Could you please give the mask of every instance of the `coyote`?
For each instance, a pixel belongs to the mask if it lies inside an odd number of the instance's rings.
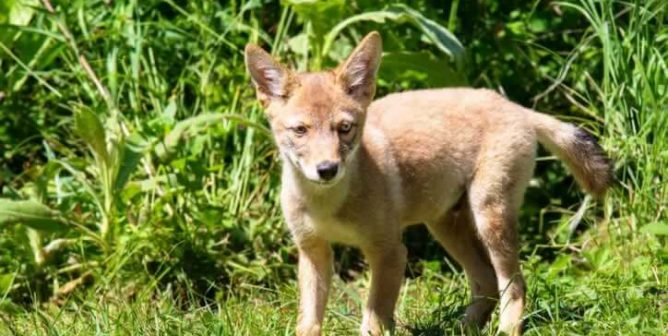
[[[500,308],[499,331],[514,335],[521,334],[521,317],[525,299],[525,285],[520,269],[516,223],[525,190],[532,176],[538,141],[563,160],[582,188],[599,197],[612,184],[611,164],[595,139],[579,128],[513,103],[491,90],[464,88],[418,90],[392,94],[374,101],[376,75],[381,60],[382,44],[380,34],[374,31],[365,37],[346,60],[332,71],[295,73],[276,61],[260,47],[248,43],[245,49],[245,61],[259,101],[264,108],[283,162],[281,200],[284,216],[299,253],[298,278],[300,295],[297,335],[320,335],[333,269],[332,242],[360,247],[371,268],[370,289],[361,324],[361,335],[379,335],[394,328],[394,309],[404,276],[407,252],[402,242],[402,232],[407,226],[422,223],[464,269],[472,292],[472,301],[461,318],[464,325],[480,326],[485,325],[498,300]]]

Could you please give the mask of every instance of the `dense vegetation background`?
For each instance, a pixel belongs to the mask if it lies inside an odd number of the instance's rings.
[[[667,250],[668,212],[668,5],[665,0],[465,1],[307,1],[105,0],[77,1],[3,0],[0,4],[0,334],[183,334],[258,335],[291,334],[296,313],[295,251],[283,226],[277,201],[279,164],[264,117],[254,99],[243,64],[243,45],[256,42],[299,70],[326,68],[342,60],[364,33],[378,29],[384,38],[385,53],[380,73],[379,95],[407,89],[463,85],[492,88],[522,104],[582,125],[597,136],[616,162],[617,185],[604,199],[595,201],[583,195],[560,163],[542,151],[519,223],[524,243],[522,255],[530,296],[526,325],[527,334],[665,334],[668,323]],[[405,238],[411,252],[407,284],[398,309],[399,334],[460,334],[456,321],[467,299],[465,278],[421,228],[408,231]],[[366,279],[358,252],[338,246],[336,286],[326,327],[333,334],[355,333]]]

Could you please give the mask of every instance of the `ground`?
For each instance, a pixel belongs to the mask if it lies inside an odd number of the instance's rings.
[[[528,286],[528,307],[525,317],[525,335],[665,335],[668,331],[668,293],[665,283],[665,264],[649,253],[648,241],[629,242],[624,249],[600,248],[584,254],[585,260],[577,260],[564,250],[552,261],[541,260],[539,256],[525,256],[524,271]],[[59,305],[47,304],[33,310],[2,316],[0,335],[293,335],[296,316],[297,295],[295,283],[287,283],[279,289],[272,289],[254,286],[240,286],[231,294],[221,290],[219,298],[207,305],[193,304],[198,298],[190,297],[177,300],[169,289],[135,293],[129,297],[88,293],[86,298],[72,297]],[[452,269],[437,270],[427,266],[419,276],[407,278],[397,308],[397,335],[462,335],[457,321],[469,296],[464,274],[453,265]],[[363,275],[347,283],[336,277],[327,312],[325,332],[330,335],[355,335],[361,319],[360,311],[367,277]],[[492,324],[482,331],[481,335],[494,335],[495,315]],[[625,259],[629,247],[636,244],[638,249]]]

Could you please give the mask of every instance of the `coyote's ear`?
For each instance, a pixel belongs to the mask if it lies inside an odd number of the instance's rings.
[[[245,48],[245,63],[257,92],[257,96],[261,103],[265,106],[272,100],[285,100],[289,95],[293,77],[290,71],[272,58],[268,53],[261,48],[253,44],[248,44]]]
[[[337,80],[347,94],[366,105],[370,103],[375,93],[375,88],[376,76],[380,63],[382,51],[382,40],[380,34],[374,31],[370,33],[364,38],[347,59],[347,60],[338,67],[336,71],[337,75]]]

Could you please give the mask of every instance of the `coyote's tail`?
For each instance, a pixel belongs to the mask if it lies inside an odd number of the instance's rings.
[[[612,162],[597,142],[595,138],[586,131],[573,125],[558,120],[548,115],[531,111],[530,115],[538,137],[538,141],[565,163],[581,187],[586,191],[596,196],[602,196],[613,181]]]

